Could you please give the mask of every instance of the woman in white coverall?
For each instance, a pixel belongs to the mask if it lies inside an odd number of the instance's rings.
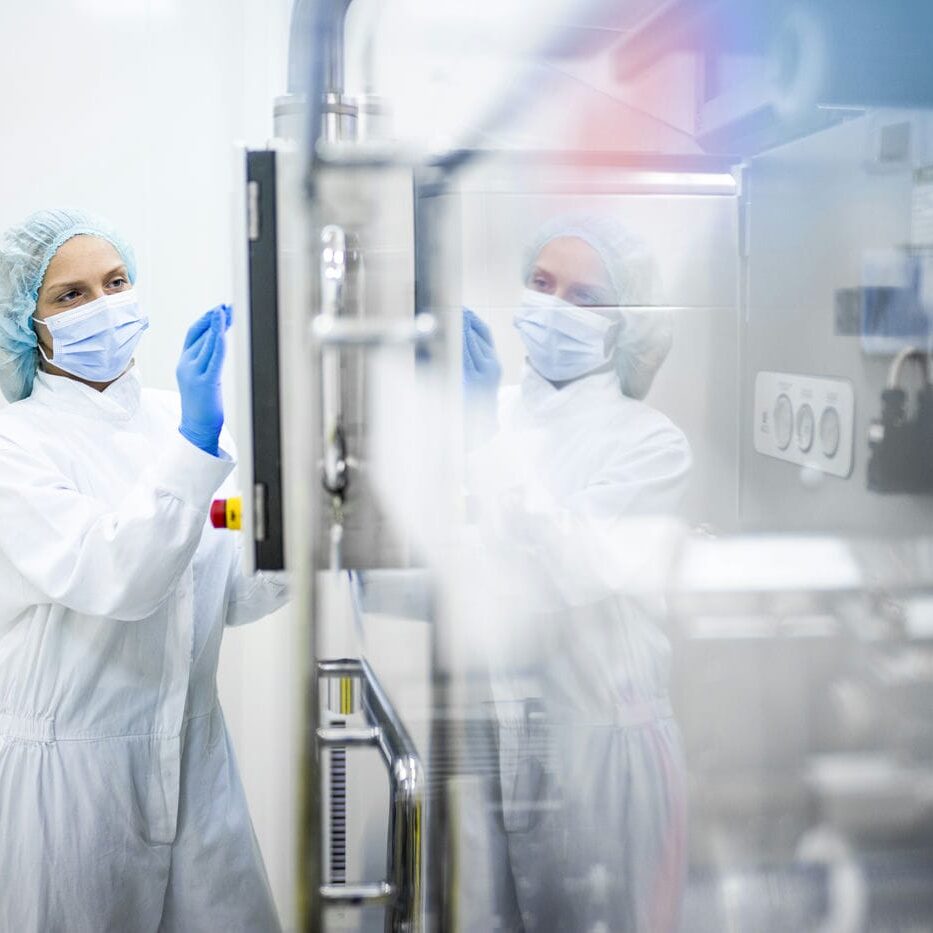
[[[270,578],[241,576],[235,536],[209,527],[208,510],[235,466],[220,444],[223,419],[220,376],[231,310],[223,305],[206,314],[189,331],[177,371],[180,394],[142,389],[131,357],[149,322],[133,291],[137,272],[132,251],[107,223],[76,210],[53,210],[36,213],[0,239],[0,387],[11,404],[0,410],[0,836],[0,931],[7,933],[278,930],[278,921],[218,700],[215,679],[223,626],[256,620],[283,604],[286,589]]]
[[[491,662],[498,733],[502,816],[515,904],[499,909],[502,927],[527,931],[667,931],[675,928],[683,878],[685,815],[680,741],[668,698],[669,643],[627,593],[657,575],[667,533],[688,478],[692,456],[685,436],[669,419],[643,401],[673,341],[670,313],[654,307],[656,266],[645,244],[611,216],[561,216],[541,230],[527,250],[522,303],[512,319],[527,352],[522,383],[498,392],[495,433],[473,449],[470,472],[487,562],[483,589],[492,593],[481,617],[494,617]],[[500,372],[491,336],[483,322],[467,311],[464,320],[465,391],[474,411],[494,400]],[[491,418],[473,417],[469,424],[489,424]]]

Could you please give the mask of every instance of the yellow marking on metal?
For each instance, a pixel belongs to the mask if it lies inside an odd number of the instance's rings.
[[[351,715],[353,712],[353,677],[340,677],[340,715]]]

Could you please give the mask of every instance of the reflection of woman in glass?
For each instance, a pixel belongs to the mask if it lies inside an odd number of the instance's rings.
[[[513,318],[528,355],[522,383],[499,393],[497,434],[473,453],[473,476],[485,527],[496,541],[497,567],[514,599],[502,624],[524,628],[520,651],[494,660],[499,732],[503,817],[519,915],[512,926],[532,930],[669,930],[676,924],[683,873],[684,813],[680,743],[668,700],[669,646],[666,638],[631,601],[619,595],[626,582],[613,574],[632,550],[646,557],[648,548],[630,517],[672,513],[684,488],[692,460],[686,438],[667,418],[642,401],[671,345],[670,314],[650,308],[656,276],[654,263],[644,243],[610,218],[559,219],[540,233],[528,254],[523,305]],[[489,330],[469,311],[463,324],[467,397],[481,406],[490,399],[499,371]]]

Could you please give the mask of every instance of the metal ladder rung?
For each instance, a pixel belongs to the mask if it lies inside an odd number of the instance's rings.
[[[386,905],[392,903],[396,893],[393,885],[384,882],[373,884],[322,885],[320,889],[321,897],[327,906],[347,906]]]
[[[362,746],[378,746],[381,733],[379,727],[349,728],[332,728],[322,727],[317,730],[319,740],[323,746],[355,747]]]

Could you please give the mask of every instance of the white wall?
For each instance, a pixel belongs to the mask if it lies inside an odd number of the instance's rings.
[[[0,34],[4,39],[0,65],[2,148],[0,155],[0,229],[38,208],[56,205],[81,206],[109,217],[135,245],[139,262],[139,290],[153,322],[138,355],[145,383],[174,388],[174,368],[187,323],[207,308],[230,297],[233,257],[231,229],[235,139],[260,147],[272,133],[272,99],[285,88],[289,0],[32,0],[0,5]],[[292,925],[294,800],[290,745],[293,732],[286,614],[227,635],[221,662],[220,689],[274,891],[286,925]],[[226,374],[229,423],[235,424],[232,366]]]

